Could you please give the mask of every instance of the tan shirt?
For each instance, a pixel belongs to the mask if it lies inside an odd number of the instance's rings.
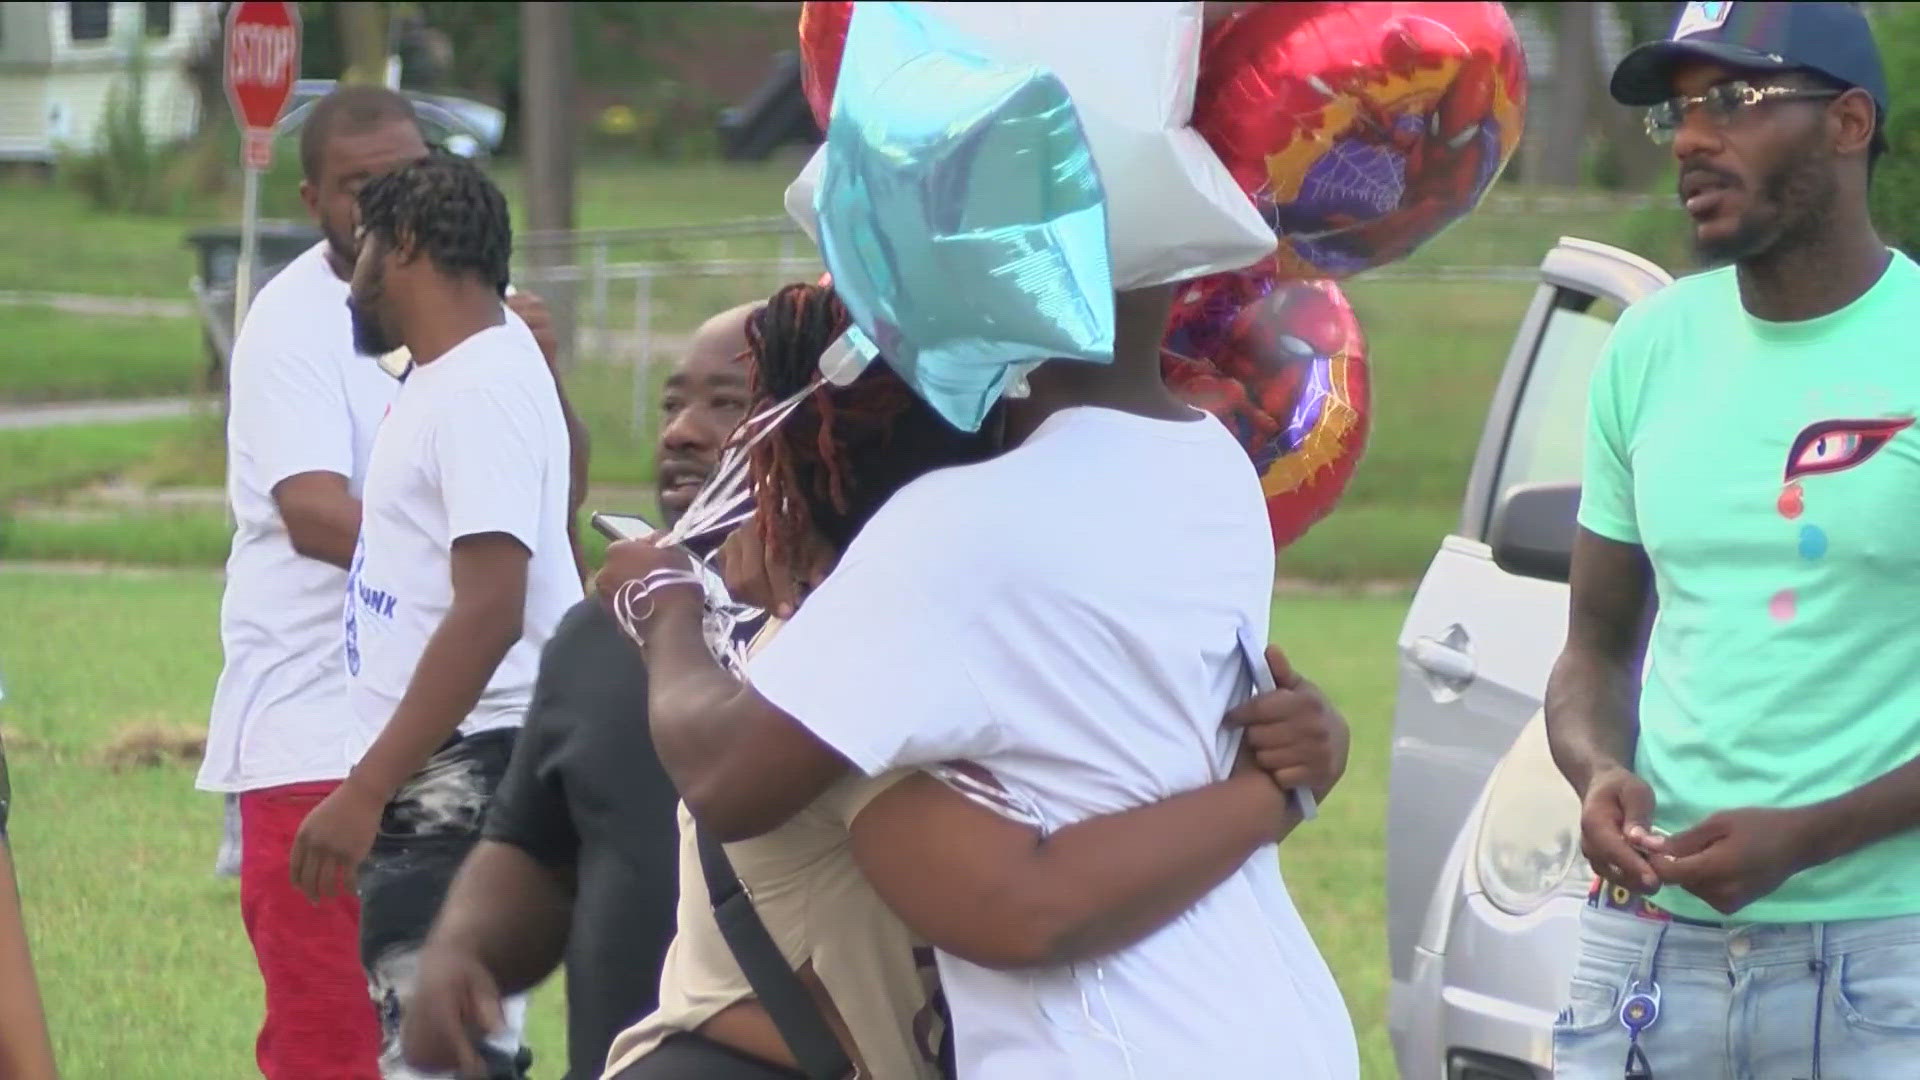
[[[917,941],[875,894],[857,868],[850,849],[850,823],[871,800],[907,774],[898,772],[871,778],[855,775],[843,779],[790,821],[763,836],[724,846],[729,859],[751,894],[756,911],[789,963],[798,968],[809,961],[852,1035],[867,1076],[877,1080],[940,1080],[930,1040],[936,1030],[928,1003],[936,982],[930,949],[916,951]],[[677,932],[663,967],[658,1009],[614,1039],[605,1073],[609,1078],[649,1053],[672,1033],[694,1030],[728,1006],[754,997],[713,917],[690,813],[681,803]]]

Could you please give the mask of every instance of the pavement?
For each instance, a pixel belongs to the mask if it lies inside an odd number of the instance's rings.
[[[189,416],[202,406],[200,399],[189,397],[171,397],[128,401],[101,401],[32,405],[12,405],[0,403],[0,430],[18,430],[92,424],[121,423]]]

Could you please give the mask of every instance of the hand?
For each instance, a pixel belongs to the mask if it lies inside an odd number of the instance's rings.
[[[550,368],[558,363],[558,341],[550,312],[543,298],[533,293],[517,290],[505,299],[505,306],[516,314],[529,328]]]
[[[1588,781],[1581,812],[1582,851],[1597,875],[1610,882],[1648,895],[1658,890],[1662,880],[1649,860],[1649,854],[1661,851],[1668,842],[1648,827],[1656,802],[1651,788],[1628,769],[1614,764],[1596,772]]]
[[[593,580],[593,589],[603,602],[611,605],[626,582],[643,580],[651,573],[665,569],[695,570],[694,560],[685,550],[677,546],[662,547],[657,545],[654,536],[616,541],[608,547],[603,565]]]
[[[1805,809],[1746,808],[1714,813],[1693,828],[1664,840],[1664,850],[1652,854],[1652,862],[1663,879],[1686,889],[1725,915],[1732,915],[1754,901],[1769,895],[1795,874],[1814,864],[1813,849],[1819,830],[1812,811]]]
[[[436,1074],[452,1073],[461,1077],[487,1078],[487,1067],[476,1048],[476,1041],[504,1029],[505,1021],[498,987],[490,972],[471,954],[452,948],[430,944],[421,951],[415,990],[402,1015],[401,1041],[404,1060],[414,1069]]]
[[[320,802],[301,823],[291,850],[291,877],[294,885],[315,903],[347,888],[351,878],[370,850],[388,799],[368,790],[350,777]]]
[[[1225,724],[1244,728],[1244,741],[1258,765],[1283,789],[1305,788],[1322,801],[1344,774],[1350,749],[1350,732],[1345,720],[1315,685],[1297,676],[1279,647],[1269,645],[1266,656],[1277,690],[1259,695],[1228,712]]]

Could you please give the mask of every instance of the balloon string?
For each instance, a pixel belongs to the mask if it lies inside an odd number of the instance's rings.
[[[796,393],[743,421],[732,435],[713,474],[696,494],[688,509],[674,526],[661,535],[656,542],[662,546],[682,544],[690,540],[708,536],[738,524],[742,517],[734,512],[751,497],[747,464],[750,451],[773,432],[783,420],[827,380],[821,375]]]

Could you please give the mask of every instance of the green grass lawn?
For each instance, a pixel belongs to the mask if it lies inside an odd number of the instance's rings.
[[[0,571],[0,670],[8,696],[1,706],[14,788],[13,843],[38,967],[64,1075],[82,1080],[248,1076],[260,1003],[257,976],[238,918],[236,883],[210,873],[221,825],[218,799],[192,791],[193,764],[181,762],[115,771],[101,759],[109,744],[132,729],[201,729],[219,664],[217,576],[200,572],[84,575]],[[1287,842],[1284,859],[1294,894],[1340,982],[1360,1031],[1364,1077],[1394,1076],[1385,1028],[1384,813],[1393,683],[1393,642],[1405,605],[1404,597],[1283,599],[1275,608],[1274,638],[1344,709],[1355,731],[1349,776],[1318,819]],[[553,982],[536,995],[530,1032],[542,1077],[556,1076],[564,1037],[560,988]]]
[[[1368,450],[1339,509],[1280,556],[1280,572],[1287,577],[1339,582],[1416,579],[1445,535],[1452,528],[1489,397],[1530,294],[1528,286],[1360,280],[1349,288],[1369,340],[1375,417]],[[0,485],[0,502],[9,490],[56,491],[62,482],[118,473],[159,485],[220,486],[224,467],[217,414],[129,427],[84,428],[0,434],[0,461],[21,462]],[[223,513],[205,510],[79,515],[63,511],[53,516],[19,511],[0,531],[0,557],[217,566],[226,556],[229,535]],[[597,486],[647,487],[652,478],[651,415],[635,425],[631,366],[589,358],[569,376],[570,395],[593,437],[592,478]],[[589,492],[588,508],[638,509],[621,496],[612,507]],[[673,357],[656,357],[651,377],[662,378]]]
[[[186,299],[196,264],[185,237],[190,231],[211,226],[239,224],[238,192],[228,202],[183,215],[130,215],[95,212],[78,193],[23,178],[0,183],[0,289]],[[580,229],[639,229],[782,215],[780,196],[799,164],[656,163],[624,161],[584,163],[577,174],[576,221]],[[262,216],[307,220],[297,196],[298,177],[290,147],[282,147],[281,162],[263,190]],[[493,170],[514,204],[516,223],[525,222],[519,168],[503,161]]]
[[[0,324],[7,329],[0,363],[0,404],[89,399],[115,399],[184,394],[201,389],[207,365],[200,324],[193,318],[86,316],[44,307],[0,307]]]

